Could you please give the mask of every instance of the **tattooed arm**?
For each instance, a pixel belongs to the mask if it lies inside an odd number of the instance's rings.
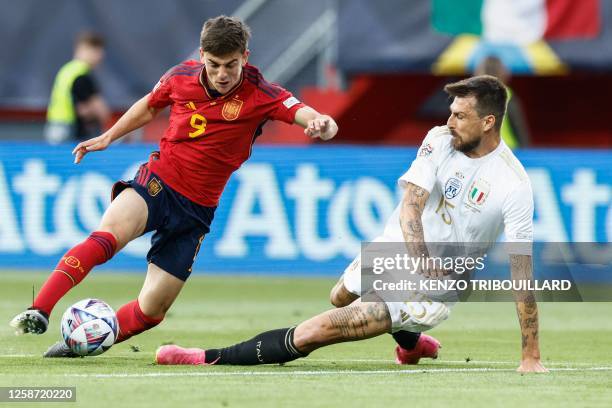
[[[421,218],[426,202],[429,197],[428,191],[412,183],[408,183],[403,197],[400,215],[400,224],[409,255],[415,257],[419,257],[423,255],[427,257],[429,254],[425,244],[423,227]]]
[[[425,205],[430,195],[428,191],[412,183],[408,183],[404,195],[400,212],[400,224],[409,256],[417,258],[425,258],[429,257],[429,252],[425,242],[422,220],[422,216]],[[418,273],[428,278],[440,278],[449,273],[448,271],[424,268],[422,266]]]
[[[514,293],[516,304],[516,308],[520,325],[522,337],[522,354],[521,363],[517,371],[522,372],[547,372],[547,369],[541,364],[540,359],[539,341],[538,332],[539,327],[538,316],[538,310],[534,294],[530,291],[515,291]],[[532,280],[532,258],[528,255],[510,255],[511,273],[513,280]]]

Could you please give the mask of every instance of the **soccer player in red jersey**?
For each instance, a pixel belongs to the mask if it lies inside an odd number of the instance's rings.
[[[160,80],[150,93],[138,101],[104,134],[78,144],[74,149],[75,163],[80,163],[87,153],[106,149],[112,142],[151,121],[160,110],[170,105],[170,123],[160,143],[160,151],[152,153],[148,161],[140,167],[133,180],[126,182],[120,181],[113,186],[111,204],[103,215],[99,228],[83,242],[70,249],[61,259],[41,289],[30,308],[16,316],[11,323],[18,333],[45,333],[49,316],[56,303],[94,267],[107,261],[132,240],[149,231],[154,231],[151,248],[147,255],[148,267],[146,278],[138,298],[118,309],[117,313],[120,329],[117,342],[123,341],[159,324],[181,290],[190,273],[202,241],[209,230],[219,198],[229,178],[250,156],[253,143],[268,120],[278,120],[303,126],[306,136],[328,140],[336,135],[338,128],[334,120],[303,104],[286,90],[265,80],[257,68],[248,64],[250,31],[247,25],[235,18],[221,16],[205,21],[200,40],[200,61],[187,60],[169,70]],[[75,355],[60,341],[46,352],[45,357],[69,357]]]

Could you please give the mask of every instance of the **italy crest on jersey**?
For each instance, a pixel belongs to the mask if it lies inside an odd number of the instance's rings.
[[[489,183],[482,179],[479,179],[473,182],[468,193],[468,198],[471,203],[477,205],[482,205],[485,201],[490,191],[490,187]]]
[[[243,101],[236,99],[231,99],[224,103],[222,110],[222,115],[224,119],[228,121],[232,121],[238,118],[241,108],[243,104]]]

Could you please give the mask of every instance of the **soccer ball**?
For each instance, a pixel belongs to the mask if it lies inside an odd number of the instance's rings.
[[[114,311],[108,304],[101,300],[97,299],[84,299],[74,304],[67,309],[62,317],[61,326],[61,333],[65,343],[72,351],[81,356],[95,356],[103,353],[113,345],[117,337],[119,330],[118,322]]]

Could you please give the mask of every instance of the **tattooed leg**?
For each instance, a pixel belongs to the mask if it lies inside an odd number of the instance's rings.
[[[283,363],[307,356],[310,352],[324,346],[336,343],[370,338],[390,331],[391,321],[386,305],[382,303],[363,303],[358,300],[349,306],[325,312],[302,323],[296,327],[268,331],[257,335],[249,340],[227,347],[215,349],[186,349],[173,345],[167,345],[160,348],[156,354],[156,360],[158,364],[204,364],[227,365],[250,365]]]
[[[303,353],[309,353],[321,347],[337,343],[366,339],[390,332],[391,328],[391,319],[386,306],[383,302],[369,302],[365,303],[357,300],[350,305],[325,312],[302,323],[296,327],[294,335],[295,346]]]

